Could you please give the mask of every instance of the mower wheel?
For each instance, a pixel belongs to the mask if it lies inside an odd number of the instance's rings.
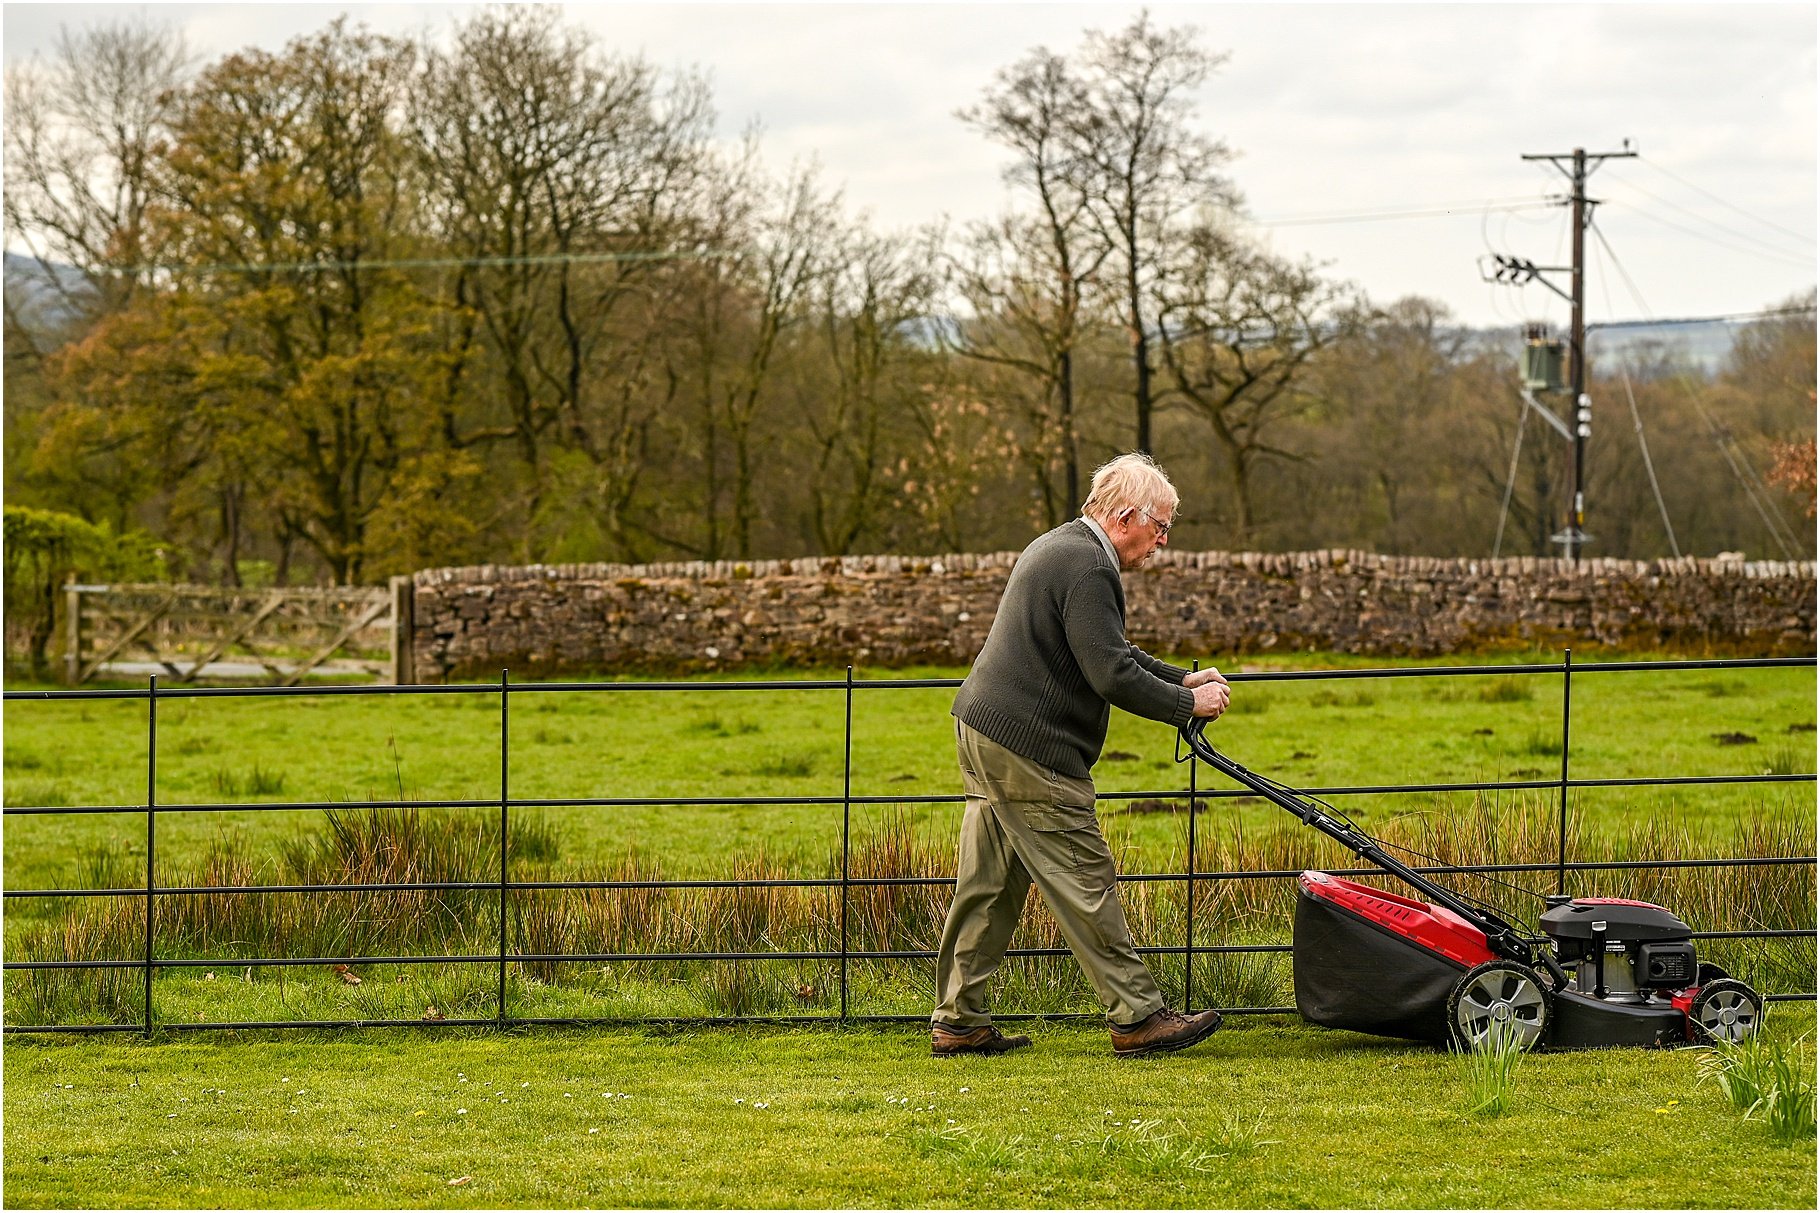
[[[1763,1000],[1745,982],[1730,978],[1723,978],[1706,984],[1695,997],[1687,1013],[1696,1037],[1706,1043],[1737,1043],[1755,1034],[1760,1029],[1763,1010]]]
[[[1475,966],[1460,978],[1447,998],[1446,1013],[1451,1040],[1461,1050],[1491,1049],[1502,1038],[1514,1041],[1520,1049],[1527,1050],[1537,1045],[1547,1028],[1551,1009],[1550,992],[1534,969],[1512,961],[1494,960]]]

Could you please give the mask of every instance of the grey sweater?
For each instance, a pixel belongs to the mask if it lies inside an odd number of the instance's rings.
[[[1181,685],[1188,672],[1150,656],[1125,640],[1125,599],[1118,568],[1086,522],[1078,518],[1035,539],[1016,561],[984,646],[956,698],[952,714],[971,727],[1014,752],[1072,777],[1087,778],[1104,745],[1110,705],[1179,727],[1192,717],[1194,693]]]

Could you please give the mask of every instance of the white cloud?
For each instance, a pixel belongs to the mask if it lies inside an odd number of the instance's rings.
[[[1631,136],[1646,160],[1608,163],[1594,178],[1601,225],[1657,315],[1745,311],[1811,286],[1815,199],[1815,8],[1805,4],[1249,4],[1153,5],[1159,24],[1201,26],[1207,46],[1230,56],[1198,98],[1205,128],[1239,153],[1230,170],[1257,217],[1273,218],[1559,193],[1561,175],[1521,160],[1522,153],[1612,150]],[[773,169],[814,157],[856,210],[887,228],[988,216],[1003,205],[1002,153],[954,118],[1004,68],[1037,44],[1071,50],[1085,28],[1117,29],[1139,9],[1128,4],[643,4],[569,5],[566,14],[616,52],[641,53],[663,67],[697,66],[711,73],[721,132],[730,138],[757,119]],[[1383,300],[1418,291],[1445,300],[1465,319],[1493,323],[1555,306],[1537,287],[1524,299],[1482,285],[1475,262],[1488,242],[1546,260],[1563,240],[1562,212],[1498,213],[1471,204],[1446,217],[1274,228],[1268,239],[1280,252],[1318,256]],[[5,5],[6,61],[49,46],[58,26],[142,16],[181,23],[206,58],[251,44],[274,50],[343,12],[387,33],[444,35],[469,6],[457,5]],[[1720,225],[1745,231],[1796,258],[1773,259]],[[1739,216],[1667,172],[1752,213]],[[1762,220],[1806,234],[1807,242],[1776,231]]]

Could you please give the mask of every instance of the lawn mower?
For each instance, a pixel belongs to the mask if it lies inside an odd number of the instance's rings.
[[[1252,772],[1215,750],[1205,737],[1205,719],[1195,719],[1181,730],[1190,754],[1417,890],[1423,901],[1318,871],[1301,872],[1293,928],[1292,964],[1297,1009],[1304,1018],[1321,1025],[1476,1049],[1506,1038],[1521,1047],[1577,1048],[1742,1041],[1760,1029],[1763,997],[1715,965],[1698,962],[1689,925],[1660,905],[1625,898],[1546,896],[1540,935],[1518,928],[1490,906],[1438,883],[1397,858],[1332,805]]]

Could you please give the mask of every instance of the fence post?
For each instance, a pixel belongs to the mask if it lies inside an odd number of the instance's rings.
[[[156,727],[157,675],[150,675],[148,699],[148,738],[146,840],[146,890],[144,968],[144,1032],[148,1039],[153,1035],[153,974],[155,907],[155,874],[156,756],[157,752]]]
[[[840,955],[840,1018],[843,1023],[849,1018],[849,945],[850,869],[851,783],[853,733],[852,716],[854,682],[852,665],[846,667],[844,742],[843,808],[841,859]]]
[[[63,681],[70,686],[78,686],[81,672],[81,593],[73,576],[65,585],[65,651],[64,660],[65,672]]]
[[[1185,946],[1185,981],[1183,1007],[1185,1011],[1193,1011],[1194,905],[1196,863],[1196,834],[1198,761],[1190,747],[1189,758],[1189,802]],[[1198,658],[1192,663],[1192,670],[1198,673],[1199,663]]]
[[[415,683],[414,656],[414,582],[410,575],[391,576],[389,584],[392,612],[390,635],[391,648],[390,663],[391,682],[395,685],[407,685]]]
[[[508,891],[508,862],[507,857],[509,790],[509,670],[502,669],[500,689],[500,763],[499,941],[498,964],[498,988],[496,1024],[504,1028],[506,1021],[506,990]]]
[[[1564,650],[1563,673],[1561,778],[1560,783],[1559,838],[1557,882],[1557,894],[1565,894],[1565,866],[1567,842],[1567,829],[1569,762],[1571,730],[1571,676],[1572,670],[1571,647]]]

